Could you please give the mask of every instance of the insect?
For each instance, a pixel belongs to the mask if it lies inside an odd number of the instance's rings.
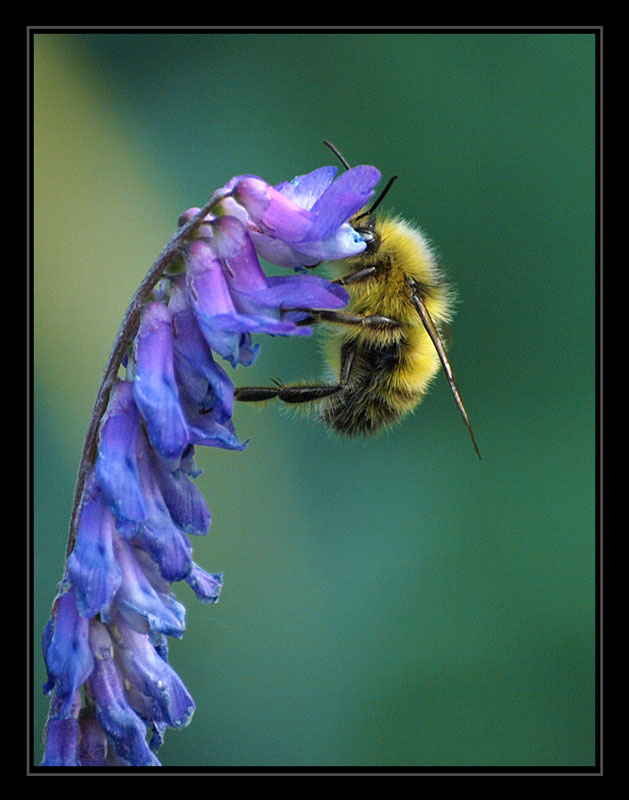
[[[349,222],[368,245],[360,255],[331,263],[337,277],[334,282],[346,287],[351,299],[343,311],[304,309],[309,314],[300,324],[328,323],[330,336],[327,351],[334,377],[330,384],[288,386],[276,381],[273,387],[240,387],[235,390],[235,399],[244,402],[256,402],[276,398],[287,404],[316,403],[321,420],[334,431],[352,437],[372,434],[397,422],[418,406],[441,365],[479,458],[480,454],[442,339],[442,329],[452,316],[453,296],[437,264],[430,246],[421,232],[400,218],[374,213],[398,176],[393,176],[368,211],[362,209]],[[347,170],[350,165],[333,145],[324,141]]]

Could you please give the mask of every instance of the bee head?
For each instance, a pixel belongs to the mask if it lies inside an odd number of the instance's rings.
[[[365,253],[372,253],[377,251],[379,246],[379,237],[376,231],[376,220],[374,213],[390,189],[392,185],[398,176],[392,176],[373,204],[368,210],[360,212],[350,220],[350,224],[362,237],[367,244]]]
[[[375,228],[376,219],[370,211],[361,212],[350,219],[350,223],[354,229],[362,238],[366,243],[366,248],[363,254],[370,254],[377,251],[379,244],[379,237]]]

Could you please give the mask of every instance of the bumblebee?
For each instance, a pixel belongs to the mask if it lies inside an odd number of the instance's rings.
[[[433,252],[425,237],[417,228],[400,218],[374,213],[395,180],[394,175],[370,208],[357,213],[349,222],[368,245],[360,255],[332,263],[337,283],[345,287],[350,295],[349,304],[342,310],[299,309],[309,314],[300,324],[328,323],[330,336],[327,349],[328,359],[334,378],[330,384],[287,386],[278,381],[274,387],[240,387],[235,390],[234,399],[245,402],[256,402],[276,398],[287,404],[316,403],[321,420],[334,431],[352,437],[369,435],[398,422],[419,405],[441,365],[479,458],[480,454],[443,342],[443,329],[452,317],[453,295],[438,266]],[[348,170],[348,163],[333,145],[324,141]]]

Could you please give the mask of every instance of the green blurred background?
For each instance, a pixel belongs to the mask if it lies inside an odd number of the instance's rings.
[[[283,413],[279,405],[237,408],[234,419],[238,436],[252,440],[244,453],[199,450],[200,485],[214,514],[210,536],[194,542],[194,559],[210,571],[225,571],[225,586],[219,605],[203,608],[184,583],[175,590],[188,609],[186,635],[171,645],[171,660],[196,700],[198,710],[186,731],[168,733],[159,757],[166,766],[587,766],[595,763],[595,182],[595,37],[584,33],[224,33],[184,34],[39,34],[34,37],[34,290],[35,756],[47,707],[39,641],[62,570],[74,484],[83,438],[105,361],[128,299],[173,231],[180,212],[203,201],[235,173],[255,173],[274,183],[335,161],[320,140],[332,139],[352,164],[369,163],[399,178],[385,204],[423,226],[461,297],[449,352],[484,460],[478,461],[442,375],[418,411],[392,432],[362,443],[333,438],[311,418]],[[256,365],[234,375],[239,385],[316,377],[321,371],[320,340],[265,339]]]

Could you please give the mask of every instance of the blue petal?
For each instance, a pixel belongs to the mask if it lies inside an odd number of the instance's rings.
[[[139,445],[139,461],[143,495],[147,513],[144,521],[128,531],[122,531],[129,538],[134,536],[143,547],[148,550],[158,565],[162,576],[169,582],[181,580],[188,572],[191,566],[190,552],[191,546],[186,536],[174,522],[162,494],[155,468],[158,459],[153,457],[153,452],[145,441]]]
[[[212,348],[222,356],[231,362],[234,367],[238,362],[248,366],[241,358],[241,350],[246,344],[241,331],[287,336],[293,334],[307,336],[290,322],[277,319],[280,310],[262,306],[251,295],[233,290],[232,294],[238,305],[238,311],[230,317],[213,317],[209,318],[197,314],[197,319],[204,336]]]
[[[338,228],[345,223],[358,211],[363,208],[373,193],[373,189],[380,179],[380,172],[373,166],[357,166],[341,174],[319,198],[312,208],[312,212],[315,217],[315,222],[308,234],[307,241],[324,240],[333,235]]]
[[[180,467],[183,472],[190,477],[195,478],[202,474],[202,470],[197,467],[195,460],[195,450],[194,445],[190,444],[184,451],[180,460]]]
[[[259,345],[253,345],[250,333],[241,330],[249,326],[239,318],[237,322],[234,317],[217,316],[207,317],[197,312],[197,320],[204,337],[211,348],[235,368],[239,363],[246,367],[253,363],[259,351]]]
[[[357,256],[366,249],[366,242],[358,232],[347,222],[338,228],[333,235],[325,239],[300,243],[299,247],[304,258],[316,259],[316,263],[326,261],[333,261]]]
[[[251,336],[248,332],[247,334],[242,334],[238,346],[238,363],[244,366],[250,366],[255,360],[259,352],[259,344],[253,344]],[[232,362],[232,366],[235,368],[236,364]]]
[[[200,414],[196,408],[187,408],[187,416],[190,438],[196,444],[232,450],[242,451],[246,447],[246,442],[241,443],[235,434],[233,425],[229,419],[223,425],[212,419],[210,415]]]
[[[246,365],[251,364],[257,355],[258,347],[252,348],[250,333],[252,326],[248,319],[238,314],[233,302],[227,282],[213,244],[200,238],[187,246],[185,254],[187,268],[186,273],[188,293],[198,324],[207,343],[212,349],[235,366],[239,363]]]
[[[132,382],[124,381],[116,384],[113,388],[101,430],[96,465],[98,481],[116,518],[132,521],[138,521],[144,518],[145,514],[141,493],[137,462],[137,446],[139,427],[139,415],[134,399]]]
[[[47,725],[46,736],[46,750],[41,765],[51,767],[69,767],[81,766],[78,756],[79,723],[74,719],[50,719]]]
[[[182,580],[188,573],[191,567],[191,546],[185,534],[167,518],[161,518],[148,521],[142,524],[141,530],[136,536],[137,541],[149,551],[158,564],[162,577],[171,582]]]
[[[161,303],[155,302],[148,304],[144,310],[135,345],[136,371],[134,383],[134,394],[137,405],[145,420],[151,444],[166,458],[178,459],[188,442],[185,422],[179,402],[179,397],[174,368],[173,337],[170,316],[167,308]]]
[[[173,290],[170,305],[173,317],[173,327],[175,334],[175,364],[178,380],[188,395],[200,408],[205,413],[210,413],[219,423],[231,418],[233,403],[233,385],[226,372],[214,361],[211,350],[201,333],[193,311],[187,300],[185,284],[179,283]]]
[[[94,716],[86,714],[81,716],[79,724],[80,730],[80,735],[79,754],[81,766],[85,766],[98,767],[107,766],[108,744],[106,735],[102,728]]]
[[[297,176],[290,181],[279,184],[275,188],[285,196],[301,207],[310,210],[322,194],[328,189],[337,173],[338,169],[336,166],[324,166],[305,175]]]
[[[139,634],[122,623],[118,629],[121,638],[117,650],[117,657],[125,678],[125,683],[133,687],[158,707],[148,714],[148,719],[161,719],[170,726],[179,728],[184,727],[190,722],[195,709],[194,701],[176,672],[160,657],[146,635]]]
[[[157,653],[164,661],[168,662],[168,638],[164,634],[154,631],[150,631],[148,635],[149,636],[149,640],[155,649]]]
[[[48,619],[42,634],[42,650],[45,661],[46,659],[48,650],[52,641],[55,630],[55,624],[52,617]],[[44,694],[49,695],[54,688],[55,679],[48,670],[47,680],[42,688]]]
[[[98,722],[112,742],[119,757],[134,766],[160,766],[159,762],[146,744],[146,727],[127,701],[121,679],[113,659],[113,654],[100,642],[91,644],[100,654],[95,660],[94,670],[89,680],[90,692]],[[96,625],[92,637],[101,639],[107,635],[103,625]]]
[[[289,243],[299,242],[308,237],[309,232],[315,220],[315,216],[308,210],[300,206],[285,195],[259,179],[244,178],[240,180],[234,190],[234,197],[247,211],[251,220],[264,232]]]
[[[242,222],[234,216],[225,216],[218,218],[212,226],[217,255],[223,267],[223,272],[230,289],[236,288],[242,291],[253,291],[264,288],[267,283],[267,279],[261,266],[254,246],[248,233]]]
[[[75,588],[77,605],[80,615],[89,619],[99,613],[105,616],[122,580],[122,572],[113,551],[113,541],[115,526],[114,519],[102,493],[93,480],[89,480],[84,497],[79,519],[77,540],[74,548],[68,559],[67,574]]]
[[[223,573],[213,574],[208,573],[195,563],[193,563],[193,567],[185,580],[193,590],[198,599],[207,604],[217,602],[223,585]]]
[[[153,458],[153,464],[161,493],[172,519],[175,524],[187,533],[194,535],[206,535],[211,522],[210,512],[202,494],[196,485],[190,480],[182,469],[171,471],[168,467],[156,454]]]
[[[55,714],[56,718],[69,718],[72,714],[72,707],[76,693],[86,680],[92,671],[94,663],[88,640],[89,626],[88,620],[79,615],[74,590],[70,588],[58,597],[53,608],[53,626],[48,626],[44,638],[45,658],[49,679],[46,689],[54,683],[56,697],[59,702],[59,707]]]
[[[253,306],[257,305],[259,309],[282,310],[295,307],[309,308],[337,309],[346,305],[349,300],[349,296],[347,292],[342,286],[333,284],[321,277],[313,275],[292,275],[288,276],[274,276],[270,278],[268,287],[264,290],[249,296],[249,300]]]
[[[148,725],[150,734],[149,743],[150,749],[154,752],[158,752],[164,741],[164,735],[166,728],[166,723],[153,720]]]
[[[197,240],[187,247],[188,279],[188,291],[200,329],[209,346],[232,363],[247,363],[242,356],[240,335],[244,333],[265,333],[273,335],[309,335],[310,331],[297,327],[291,320],[281,320],[279,306],[273,307],[256,302],[256,296],[268,288],[269,281],[262,272],[250,238],[240,222],[234,217],[226,217],[216,221],[214,226],[219,243]]]
[[[260,258],[265,260],[272,264],[282,267],[292,268],[303,265],[308,267],[312,267],[319,263],[322,259],[317,255],[311,256],[306,255],[300,251],[300,245],[293,247],[280,240],[254,231],[250,231],[250,235]]]
[[[185,607],[168,594],[154,589],[140,565],[133,548],[125,540],[118,540],[116,544],[117,555],[124,574],[123,582],[116,598],[116,604],[122,615],[129,625],[136,630],[143,633],[153,630],[179,638],[183,635],[185,627]]]

